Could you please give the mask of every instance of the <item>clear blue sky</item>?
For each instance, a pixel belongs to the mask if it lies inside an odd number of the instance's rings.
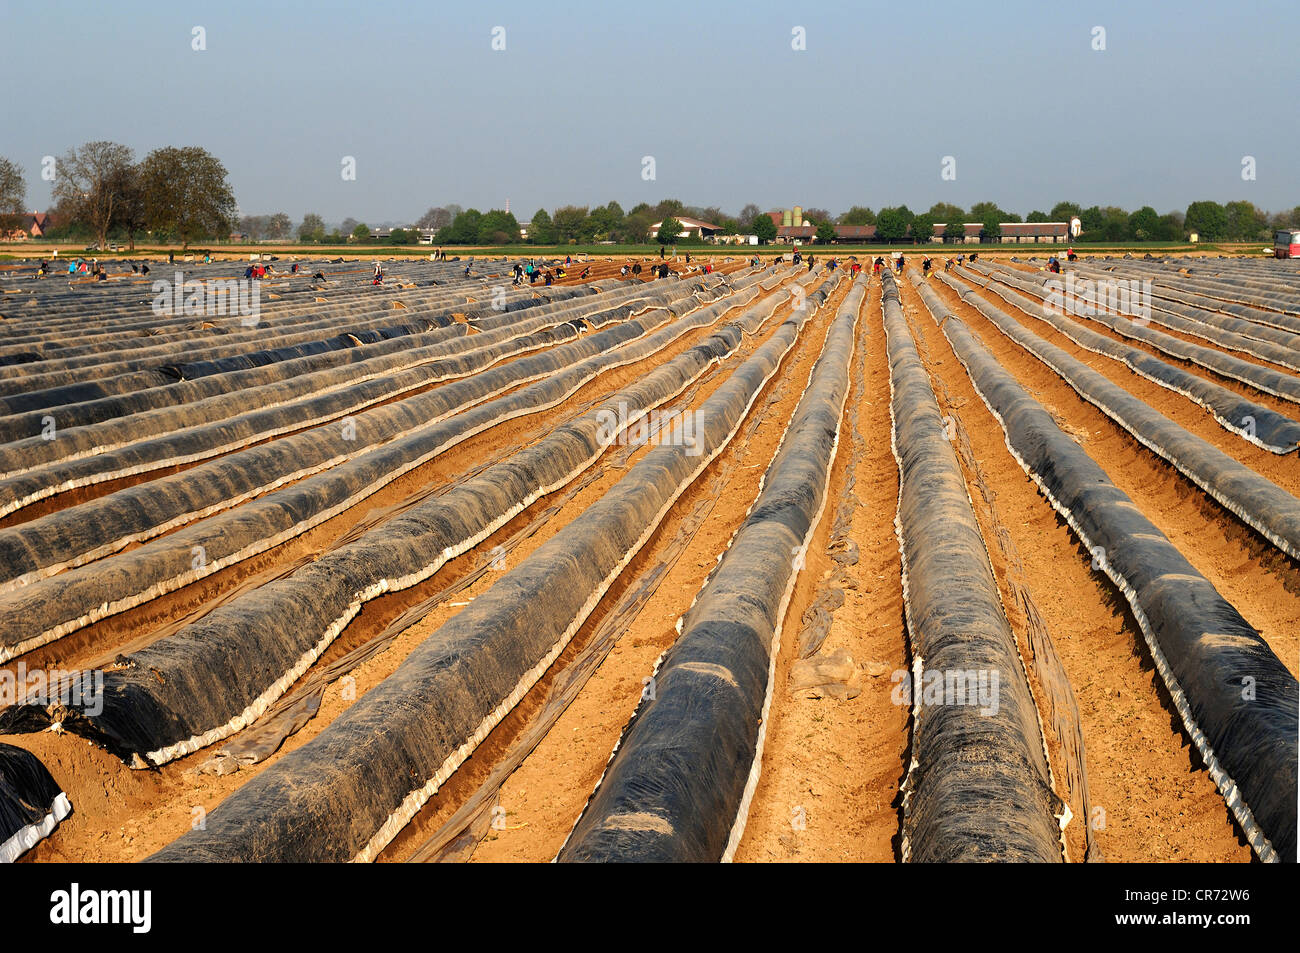
[[[946,2],[870,4],[749,0],[540,3],[37,2],[0,0],[0,62],[7,64],[0,107],[0,152],[26,169],[29,206],[46,208],[50,191],[40,177],[41,157],[100,137],[126,143],[141,155],[161,145],[202,145],[224,161],[243,214],[317,212],[327,219],[411,220],[433,204],[502,207],[526,219],[541,205],[654,202],[665,196],[735,212],[743,205],[846,208],[904,203],[918,211],[941,199],[965,206],[988,198],[1021,215],[1059,201],[1179,209],[1196,199],[1247,199],[1270,211],[1300,205],[1300,5],[1293,2]],[[956,181],[940,180],[941,160],[956,157]],[[356,181],[341,178],[343,156],[356,157]],[[1255,157],[1257,179],[1242,181],[1242,157]],[[655,157],[656,180],[642,180],[642,156]],[[806,29],[806,51],[791,49],[794,26]],[[205,29],[207,50],[192,50],[193,27]],[[491,49],[494,26],[505,27],[505,51]],[[1105,27],[1106,50],[1092,50],[1094,26]]]

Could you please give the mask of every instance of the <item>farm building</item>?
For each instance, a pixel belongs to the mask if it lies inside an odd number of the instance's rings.
[[[870,242],[874,240],[876,235],[876,225],[835,225],[835,242],[857,244]]]
[[[999,223],[1000,233],[999,243],[1056,243],[1068,241],[1070,232],[1069,223],[1057,222],[1053,223]],[[963,223],[962,243],[971,244],[979,244],[984,227],[982,223]],[[934,223],[931,243],[943,243],[948,240],[944,237],[946,223]]]
[[[960,242],[970,244],[979,243],[983,227],[981,223],[963,223],[963,235]],[[948,223],[935,222],[933,228],[931,243],[953,242],[954,240],[946,239],[944,234]]]
[[[678,216],[677,219],[683,227],[682,231],[678,233],[678,238],[684,238],[697,237],[701,239],[706,239],[717,235],[721,230],[720,226],[691,218]],[[663,223],[662,220],[650,225],[650,233],[656,236]]]
[[[1000,223],[1001,243],[1058,243],[1068,241],[1070,236],[1070,226],[1068,222],[1039,222],[1035,223]]]

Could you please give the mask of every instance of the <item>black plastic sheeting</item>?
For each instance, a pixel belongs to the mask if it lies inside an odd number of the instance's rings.
[[[1300,404],[1300,376],[1260,365],[1215,348],[1187,341],[1153,327],[1138,324],[1126,317],[1099,310],[1088,318],[1125,337],[1138,340],[1166,354],[1198,365],[1221,375],[1248,385],[1264,393]],[[947,282],[950,276],[940,273],[939,277]],[[1011,278],[1008,283],[1016,284],[1022,280]]]
[[[988,556],[940,410],[903,315],[893,276],[884,272],[883,312],[890,362],[894,452],[900,472],[900,495],[895,525],[902,557],[905,612],[911,653],[912,755],[903,787],[902,859],[917,862],[1064,862],[1060,823],[1065,807],[1052,788],[1037,714],[1013,633],[1004,614]]]
[[[388,369],[368,368],[367,379],[346,383],[355,371],[349,368],[346,377],[333,369],[267,387],[282,398],[271,406],[249,411],[244,392],[217,396],[196,404],[160,409],[149,414],[150,430],[167,424],[165,433],[150,439],[138,439],[138,416],[59,433],[59,439],[28,441],[0,450],[0,467],[6,460],[17,462],[27,452],[59,444],[70,458],[0,480],[0,516],[70,489],[216,456],[297,429],[304,429],[441,382],[470,375],[512,357],[575,339],[582,333],[671,302],[670,294],[659,294],[596,311],[580,306],[545,316],[535,314],[496,329],[462,337],[427,348],[416,348],[380,359]]]
[[[134,763],[162,763],[231,734],[257,717],[308,667],[369,600],[427,579],[448,560],[483,540],[540,496],[558,489],[594,462],[593,446],[600,450],[616,437],[601,416],[601,409],[634,421],[632,412],[669,399],[715,360],[696,347],[535,444],[425,503],[420,504],[284,577],[219,607],[197,622],[119,660],[127,669],[107,672],[101,711],[90,719],[56,706],[48,710],[20,707],[0,713],[0,726],[7,731],[33,731],[56,720],[99,741]],[[650,355],[690,330],[715,323],[726,313],[753,300],[756,291],[734,295],[646,338],[636,349]],[[500,403],[498,409],[518,403],[512,397]]]
[[[1288,330],[1257,320],[1286,317],[1246,306],[1177,292],[1162,286],[1163,278],[1144,272],[1117,272],[1074,263],[1067,269],[1092,279],[1111,279],[1119,277],[1147,279],[1151,282],[1152,312],[1163,312],[1184,319],[1170,326],[1200,335],[1203,329],[1195,327],[1199,323],[1246,338],[1281,346],[1289,350],[1292,361],[1300,355],[1295,349],[1300,340],[1294,330]],[[1232,337],[1216,341],[1226,346],[1231,346]],[[1208,340],[1216,340],[1214,335],[1203,335]]]
[[[34,581],[57,569],[79,565],[122,548],[127,542],[147,540],[173,527],[235,505],[243,500],[364,455],[425,428],[459,410],[492,397],[513,386],[563,371],[575,362],[640,337],[685,308],[700,304],[691,294],[672,299],[667,296],[642,318],[626,321],[422,393],[412,395],[271,442],[245,448],[175,474],[63,509],[0,531],[0,579]],[[347,398],[336,393],[325,401],[334,406]]]
[[[1278,454],[1290,453],[1300,448],[1300,423],[1203,377],[1167,363],[1139,348],[1103,335],[996,284],[990,283],[980,285],[1030,315],[1051,325],[1082,347],[1122,362],[1137,374],[1190,399],[1207,409],[1220,425],[1252,443]],[[1013,286],[1033,290],[1033,284],[999,272],[996,278]]]
[[[178,516],[194,512],[196,500],[234,499],[231,487],[258,482],[250,476],[282,480],[311,451],[318,459],[320,472],[102,562],[81,566],[0,593],[0,660],[31,650],[105,617],[172,590],[271,547],[344,510],[460,441],[510,418],[539,412],[559,403],[604,371],[648,356],[690,327],[688,323],[675,332],[669,318],[699,306],[696,297],[688,297],[575,341],[354,417],[356,441],[345,442],[338,423],[243,451],[164,479],[0,531],[0,549],[5,560],[40,554],[45,561],[58,546],[84,552],[85,545],[109,539],[125,540],[121,525],[158,529],[160,509],[169,506]],[[391,439],[366,453],[353,452],[374,440],[364,430],[368,419]],[[110,532],[63,514],[98,512]],[[534,382],[503,396],[495,396],[529,379]],[[667,336],[646,335],[667,323]],[[258,474],[248,470],[253,459],[262,463]]]
[[[260,363],[275,362],[279,351],[290,358],[428,330],[439,322],[449,321],[452,312],[466,310],[467,294],[403,291],[399,297],[382,294],[371,298],[354,300],[351,307],[321,309],[304,320],[283,320],[274,308],[259,309],[255,325],[233,328],[215,338],[206,338],[198,329],[185,340],[121,349],[106,341],[98,351],[71,357],[55,357],[33,364],[0,369],[0,396],[94,382],[121,393],[121,381],[134,373],[154,369],[180,374],[186,361],[195,377],[218,372],[223,359],[241,360],[255,354]],[[530,299],[529,291],[498,285],[502,301]],[[413,313],[412,307],[429,307],[434,313],[428,316]]]
[[[986,317],[1007,337],[1048,366],[1083,398],[1106,414],[1148,449],[1164,459],[1231,512],[1293,559],[1300,558],[1300,500],[1206,441],[1199,438],[1068,353],[1046,341],[972,292],[974,288],[941,272],[937,276]]]
[[[1294,372],[1300,368],[1300,352],[1293,347],[1255,338],[1218,326],[1214,322],[1240,324],[1249,323],[1176,305],[1170,306],[1196,315],[1191,317],[1176,313],[1162,303],[1151,301],[1148,315],[1137,315],[1131,291],[1128,301],[1116,300],[1113,310],[1103,296],[1107,294],[1105,287],[1097,288],[1098,283],[1116,279],[1104,272],[1089,270],[1079,273],[1098,277],[1076,277],[1073,271],[1066,272],[1057,293],[1061,299],[1090,300],[1096,313],[1089,316],[1126,336],[1140,339],[1167,352],[1181,342],[1208,352],[1186,351],[1206,367],[1205,359],[1226,351],[1237,351],[1288,369],[1282,379],[1290,377],[1295,385],[1300,383]],[[972,266],[984,275],[995,275],[998,279],[1046,297],[1048,292],[1046,284],[1054,276],[1028,275],[999,266],[995,269],[981,261]],[[1149,325],[1157,325],[1208,342],[1212,347],[1193,342],[1187,342]],[[1229,363],[1221,365],[1234,370],[1242,370],[1238,365]],[[1273,379],[1256,377],[1263,383],[1271,385]],[[1234,361],[1243,361],[1239,356],[1227,354]],[[1115,312],[1122,316],[1116,322]]]
[[[1102,551],[1101,566],[1127,598],[1185,727],[1257,854],[1264,860],[1296,859],[1298,709],[1300,698],[1297,682],[1261,637],[1109,478],[1105,472],[998,363],[969,330],[924,289],[922,294],[977,390],[1003,428],[1013,453],[1090,552]]]
[[[22,440],[34,461],[49,461],[62,452],[62,446],[41,448],[32,438],[39,438],[45,416],[54,416],[61,438],[75,437],[79,428],[134,414],[140,437],[164,431],[145,429],[153,420],[147,413],[164,408],[185,408],[212,397],[237,393],[249,399],[245,411],[267,405],[256,401],[272,399],[275,392],[261,388],[294,383],[292,379],[315,373],[333,372],[337,385],[374,367],[382,368],[384,359],[399,361],[403,353],[439,344],[449,346],[475,328],[492,329],[520,320],[516,309],[495,319],[450,323],[453,308],[429,317],[433,330],[397,338],[390,338],[282,361],[182,381],[155,368],[142,372],[141,388],[86,400],[81,392],[53,394],[41,398],[21,397],[42,406],[26,412],[11,412],[1,399],[0,440],[9,441]],[[580,295],[564,294],[505,303],[529,307],[532,314],[552,313],[557,309],[583,306],[579,300],[594,292],[590,288]],[[600,299],[614,304],[639,292],[636,286],[625,286],[600,293]],[[346,312],[336,319],[331,329],[346,334],[354,317]],[[0,457],[0,472],[9,473],[15,468]]]
[[[671,439],[653,448],[601,498],[417,647],[394,673],[362,697],[314,739],[277,761],[209,813],[205,831],[191,831],[149,859],[156,861],[372,861],[544,673],[684,491],[728,444],[761,391],[793,346],[809,314],[804,308],[782,323],[697,411],[693,448]],[[730,353],[759,325],[744,315],[697,345],[719,358]]]
[[[58,823],[71,813],[72,807],[68,799],[42,763],[31,752],[6,744],[0,744],[0,863],[11,863],[51,833]]]
[[[138,766],[168,762],[240,730],[264,712],[321,654],[368,601],[426,580],[450,559],[481,542],[541,496],[559,489],[594,463],[618,434],[608,424],[610,415],[634,423],[646,410],[674,396],[719,358],[707,349],[693,348],[539,441],[431,500],[418,505],[284,577],[217,608],[197,622],[118,660],[125,667],[105,674],[104,698],[96,698],[98,713],[88,717],[57,707],[48,710],[15,708],[0,714],[0,729],[33,730],[55,718]],[[725,311],[743,305],[753,292],[708,308],[646,342],[654,349],[691,329],[715,322]]]
[[[374,357],[425,346],[469,333],[467,325],[451,322],[450,314],[466,306],[460,305],[426,317],[433,330],[405,336],[355,344],[347,338],[348,346],[269,364],[265,363],[188,380],[177,380],[175,370],[165,371],[156,366],[131,372],[120,379],[82,382],[46,391],[28,391],[0,400],[0,440],[13,441],[40,435],[44,416],[53,416],[61,431],[164,407],[172,407],[214,396],[288,380],[296,375],[359,364]],[[555,294],[505,303],[510,314],[523,307],[550,308],[556,303],[597,293],[595,287],[575,286],[575,290],[560,289]],[[346,338],[358,316],[346,312],[338,316],[330,327]],[[639,286],[621,285],[621,296],[638,294]],[[479,327],[497,327],[498,323],[485,319]],[[385,310],[386,320],[393,321],[393,311]],[[618,289],[600,294],[620,295]],[[257,340],[266,341],[264,332]],[[500,321],[509,320],[501,313]]]
[[[742,836],[750,800],[759,775],[775,657],[778,653],[781,626],[797,574],[795,555],[807,546],[823,508],[846,399],[858,317],[868,281],[864,275],[856,281],[829,330],[819,358],[776,455],[765,474],[762,489],[701,592],[679,625],[680,637],[656,664],[654,698],[643,702],[625,730],[610,765],[557,859],[584,862],[713,862],[730,859]]]

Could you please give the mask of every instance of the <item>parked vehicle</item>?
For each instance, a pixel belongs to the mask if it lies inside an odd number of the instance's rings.
[[[1300,258],[1300,228],[1279,229],[1275,234],[1274,249],[1274,257],[1282,259],[1288,258],[1295,259]]]

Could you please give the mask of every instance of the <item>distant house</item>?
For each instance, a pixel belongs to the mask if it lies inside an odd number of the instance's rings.
[[[697,237],[703,240],[717,235],[721,230],[720,226],[686,217],[678,217],[677,221],[682,225],[682,229],[676,237],[682,239]],[[650,225],[649,229],[652,236],[657,236],[663,222],[662,220]]]
[[[21,216],[20,224],[3,235],[4,241],[24,241],[30,239],[44,237],[54,223],[49,213],[33,212]]]
[[[28,218],[26,225],[26,230],[30,237],[35,238],[43,237],[49,229],[53,227],[53,222],[51,217],[48,213],[32,212]]]

